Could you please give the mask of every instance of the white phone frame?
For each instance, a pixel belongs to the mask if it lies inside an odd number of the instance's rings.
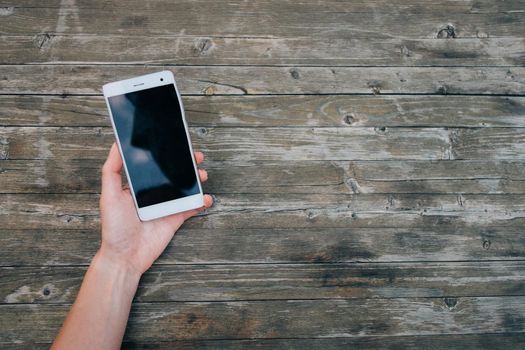
[[[128,79],[109,83],[103,86],[103,90],[104,96],[117,142],[118,148],[123,161],[125,171],[139,219],[142,221],[147,221],[166,216],[202,207],[204,203],[202,187],[199,176],[184,111],[181,97],[176,85],[174,76],[171,71],[163,71],[155,73],[149,74]],[[139,208],[136,200],[132,182],[128,172],[126,162],[111,109],[108,98],[116,95],[120,95],[165,85],[172,83],[175,89],[181,110],[182,117],[196,177],[199,188],[199,193],[194,195],[189,196],[156,204],[150,206]]]

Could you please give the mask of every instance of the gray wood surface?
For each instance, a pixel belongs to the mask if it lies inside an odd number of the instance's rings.
[[[422,227],[370,228],[366,227],[322,228],[309,227],[301,228],[274,228],[196,229],[187,225],[181,229],[158,260],[158,264],[212,264],[317,263],[348,262],[475,261],[519,260],[525,252],[525,243],[521,228],[524,220],[516,220],[509,226],[469,225],[448,223],[434,219],[423,222]],[[6,251],[0,256],[2,266],[15,266],[86,265],[98,249],[100,235],[97,224],[91,230],[66,229],[68,218],[72,222],[81,220],[71,216],[63,220],[64,224],[57,229],[38,227],[33,229],[1,229],[1,242]],[[439,225],[430,224],[438,221]]]
[[[170,66],[183,94],[207,95],[326,94],[439,94],[525,95],[525,66],[509,67],[360,67],[311,67],[277,66]],[[0,88],[4,93],[17,94],[52,94],[63,95],[74,94],[99,95],[104,81],[118,80],[122,77],[152,73],[167,68],[161,65],[85,65],[0,65]]]
[[[471,194],[523,194],[525,190],[525,163],[521,161],[473,160],[435,161],[430,160],[414,161],[303,161],[273,162],[252,160],[242,163],[233,161],[206,161],[205,166],[210,178],[204,186],[210,193],[299,193],[334,194],[339,193],[358,194],[384,193]],[[90,193],[98,193],[100,189],[100,169],[103,159],[62,159],[55,160],[47,159],[23,160],[4,160],[0,165],[0,172],[5,182],[0,193]],[[70,178],[69,182],[64,182],[63,178]]]
[[[196,64],[217,65],[222,64],[255,65],[281,64],[305,66],[318,65],[329,66],[352,65],[366,66],[373,65],[391,65],[400,66],[423,65],[450,66],[501,65],[515,66],[522,65],[525,61],[522,55],[525,40],[510,35],[505,37],[485,37],[484,31],[480,33],[481,38],[463,37],[452,42],[437,38],[411,38],[403,35],[386,37],[370,46],[370,38],[360,38],[356,32],[351,39],[332,38],[328,43],[326,38],[315,38],[299,36],[274,38],[266,36],[228,36],[172,35],[158,34],[152,40],[152,35],[134,34],[132,42],[127,35],[117,34],[91,34],[65,35],[60,33],[36,31],[27,35],[10,35],[0,38],[1,45],[6,48],[4,63],[14,64],[33,63],[67,64],[94,62],[100,63],[153,64]],[[354,54],[348,57],[348,46],[352,47]],[[439,33],[441,28],[431,29]]]
[[[190,228],[226,229],[249,228],[314,228],[403,227],[419,227],[448,224],[458,227],[467,227],[483,224],[489,226],[512,226],[521,224],[525,215],[525,195],[478,195],[376,194],[359,195],[343,194],[256,194],[218,194],[213,207],[185,224]],[[33,229],[44,228],[54,229],[61,228],[78,229],[99,228],[98,206],[99,196],[95,194],[0,194],[0,228],[10,229],[29,228]]]
[[[154,340],[142,341],[125,341],[122,348],[137,349],[213,349],[219,350],[226,349],[232,350],[253,348],[262,349],[274,349],[299,350],[307,348],[324,349],[332,350],[350,348],[402,350],[408,349],[413,350],[422,349],[446,349],[457,350],[487,348],[498,350],[503,350],[511,348],[519,348],[525,346],[525,338],[522,333],[493,333],[489,334],[463,334],[459,335],[449,334],[444,335],[388,336],[337,337],[323,338],[275,338],[271,339],[217,340],[174,340],[159,342]],[[32,349],[49,349],[50,343],[31,343]],[[4,349],[18,349],[18,345],[6,345]]]
[[[100,239],[98,206],[101,166],[114,139],[101,92],[103,83],[165,69],[173,71],[183,96],[194,147],[205,152],[210,179],[203,187],[215,197],[215,207],[187,222],[139,284],[123,348],[238,349],[521,349],[525,347],[525,42],[525,6],[523,1],[459,0],[284,1],[134,0],[123,2],[105,0],[0,0],[0,348],[48,348],[75,296]]]
[[[520,296],[525,290],[525,262],[497,262],[419,263],[339,264],[271,264],[241,265],[234,264],[194,265],[169,265],[155,266],[143,276],[136,298],[136,302],[181,301],[212,301],[306,299],[354,299],[387,298],[468,296],[472,295],[483,296]],[[82,267],[53,266],[36,269],[32,267],[5,267],[0,269],[3,277],[0,283],[0,300],[7,304],[24,304],[28,303],[57,304],[73,302],[86,269]]]
[[[132,308],[124,341],[135,341],[150,339],[157,341],[167,341],[173,338],[180,339],[222,339],[279,338],[283,335],[295,338],[328,337],[349,337],[353,334],[366,336],[459,334],[464,331],[471,334],[486,333],[523,333],[525,329],[523,315],[525,311],[525,297],[520,296],[498,297],[418,298],[374,299],[282,300],[203,302],[135,303]],[[62,322],[70,305],[47,305],[23,304],[4,306],[0,319],[0,324],[5,333],[5,340],[11,342],[23,341],[30,332],[33,342],[50,342],[53,338],[53,332]],[[34,322],[41,326],[35,329]]]
[[[479,160],[483,159],[506,160],[524,160],[525,151],[525,138],[522,130],[514,128],[410,128],[399,127],[391,128],[381,127],[331,128],[291,127],[269,128],[226,128],[201,127],[189,129],[196,148],[208,154],[210,159],[218,161],[248,162],[253,160],[266,161],[285,161],[289,159],[304,161],[329,160],[337,161],[342,160]],[[5,160],[40,159],[52,159],[58,156],[64,159],[78,158],[79,154],[83,158],[104,158],[114,139],[113,130],[108,127],[87,128],[83,127],[49,127],[45,128],[25,127],[5,127],[0,130],[0,158]]]
[[[310,95],[278,96],[187,96],[183,99],[189,126],[238,127],[290,127],[294,126],[327,127],[449,127],[525,127],[525,97],[489,96],[381,95],[370,96],[336,95]],[[36,126],[40,127],[63,126],[107,127],[109,120],[105,103],[99,96],[68,96],[0,95],[0,120],[3,126]]]
[[[390,95],[360,96],[346,95],[272,95],[270,96],[185,96],[184,103],[187,120],[190,126],[223,127],[310,127],[458,127],[464,128],[495,127],[525,127],[525,97],[494,96]],[[29,126],[48,127],[63,126],[108,127],[109,118],[105,103],[99,96],[9,95],[0,96],[0,120],[3,126]]]

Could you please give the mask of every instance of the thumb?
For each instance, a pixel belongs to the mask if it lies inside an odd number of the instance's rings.
[[[113,143],[107,159],[104,164],[102,168],[102,193],[116,193],[121,191],[122,187],[121,172],[123,164],[117,145]]]

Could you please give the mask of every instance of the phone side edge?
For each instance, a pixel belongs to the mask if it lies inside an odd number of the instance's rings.
[[[112,128],[114,137],[114,141],[117,145],[120,157],[122,161],[124,170],[128,184],[135,207],[138,217],[139,215],[139,207],[136,199],[132,181],[128,171],[126,160],[122,148],[120,140],[114,119],[111,109],[109,101],[109,96],[104,95],[104,97],[109,115],[110,121]]]

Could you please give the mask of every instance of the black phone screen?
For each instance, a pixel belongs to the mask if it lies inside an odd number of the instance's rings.
[[[139,207],[144,207],[200,193],[200,191],[184,126],[181,108],[174,85],[169,84],[161,86],[110,97],[108,98],[111,111],[134,193]]]

